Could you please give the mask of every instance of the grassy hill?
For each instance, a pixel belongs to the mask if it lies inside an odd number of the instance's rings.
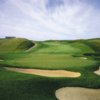
[[[89,52],[94,52],[94,50],[92,48],[85,44],[80,42],[78,43],[73,43],[75,42],[71,43],[67,42],[69,41],[64,42],[56,41],[52,41],[46,42],[47,41],[40,43],[40,41],[37,48],[35,48],[35,53],[54,53],[58,54],[56,53],[60,54],[58,53],[69,54],[73,54],[78,53],[76,54]],[[42,49],[39,49],[40,48]]]
[[[93,49],[97,52],[100,52],[100,39],[89,39],[91,40],[87,40],[87,44]]]
[[[5,52],[10,51],[23,51],[28,49],[34,45],[32,42],[26,39],[22,38],[13,38],[11,39],[0,39],[0,52],[4,52],[5,50]]]
[[[63,40],[61,41],[62,40],[58,41],[56,40],[46,41],[38,42],[40,41],[34,42],[37,44],[36,48],[33,49],[32,52],[37,53],[58,53],[75,54],[90,53],[100,52],[100,39],[90,39],[86,40],[65,40],[67,41]],[[11,39],[0,39],[0,52],[5,51],[23,51],[28,49],[32,47],[33,45],[34,47],[34,43],[32,43],[32,41],[22,38],[13,38]]]
[[[60,41],[62,40],[58,41],[56,40],[46,41],[40,42],[36,42],[37,46],[34,50],[31,50],[35,53],[39,53],[37,54],[41,53],[39,54],[43,53],[41,54],[46,53],[44,54],[48,53],[46,54],[50,53],[48,54],[52,53],[51,54],[53,53],[58,54],[56,53],[60,54],[58,53],[62,54],[60,53],[67,54],[77,54],[92,53],[99,53],[100,51],[100,39],[89,39],[85,40],[64,40]]]

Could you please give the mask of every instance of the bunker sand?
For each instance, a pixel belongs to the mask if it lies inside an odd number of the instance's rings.
[[[94,71],[95,74],[100,75],[100,66],[99,69],[96,71]]]
[[[5,67],[6,70],[17,72],[29,74],[40,75],[41,76],[54,77],[79,77],[81,74],[78,72],[74,72],[62,70],[48,70],[34,69],[29,69],[15,68]]]
[[[0,58],[0,61],[4,61],[5,60],[1,60]]]
[[[90,89],[86,88],[72,87],[63,87],[65,88],[58,89],[55,93],[56,96],[58,100],[100,100],[100,89]]]
[[[37,45],[35,42],[33,42],[34,44],[32,47],[25,51],[26,52],[28,52],[35,48]]]

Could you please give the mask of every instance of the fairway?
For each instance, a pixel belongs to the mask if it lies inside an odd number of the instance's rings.
[[[68,41],[44,41],[42,42],[38,42],[37,49],[36,47],[34,51],[33,49],[34,53],[39,53],[37,54],[41,53],[39,54],[48,53],[46,54],[50,53],[53,54],[51,53],[56,54],[58,53],[59,54],[73,54],[78,53],[76,54],[82,53],[89,52],[93,53],[95,51],[92,49],[87,45],[83,43],[73,43],[75,42],[71,43]]]
[[[60,54],[56,55],[58,54],[29,54],[28,56],[24,56],[20,58],[8,60],[7,59],[6,64],[13,66],[20,67],[20,66],[24,68],[32,68],[47,69],[74,69],[72,70],[77,69],[81,69],[85,67],[94,66],[96,65],[96,61],[88,59],[82,59],[79,57],[73,57],[69,55]]]

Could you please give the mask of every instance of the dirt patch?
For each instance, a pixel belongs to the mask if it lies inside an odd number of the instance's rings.
[[[58,89],[55,94],[58,100],[100,100],[100,89],[90,89],[86,88],[72,87],[63,87],[65,88]]]
[[[100,75],[100,66],[99,69],[96,71],[94,71],[95,74]]]
[[[54,77],[79,77],[81,74],[78,72],[74,72],[62,70],[47,70],[33,69],[27,69],[17,68],[13,68],[5,67],[6,70],[18,72],[30,74],[40,75],[41,76]]]

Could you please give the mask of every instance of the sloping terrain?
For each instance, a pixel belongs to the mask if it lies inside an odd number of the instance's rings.
[[[56,53],[60,54],[58,53],[69,54],[79,54],[91,52],[92,54],[94,51],[94,49],[93,49],[89,46],[86,44],[82,42],[77,42],[63,41],[46,41],[42,42],[38,42],[38,47],[33,51],[36,53],[54,53],[58,54]]]
[[[93,39],[87,40],[87,45],[88,45],[97,52],[99,52],[100,54],[100,39],[99,38],[97,39]]]
[[[26,39],[22,38],[14,38],[10,39],[0,39],[0,52],[4,52],[5,50],[5,52],[10,51],[21,51],[26,50],[33,46],[34,44],[30,41]]]

